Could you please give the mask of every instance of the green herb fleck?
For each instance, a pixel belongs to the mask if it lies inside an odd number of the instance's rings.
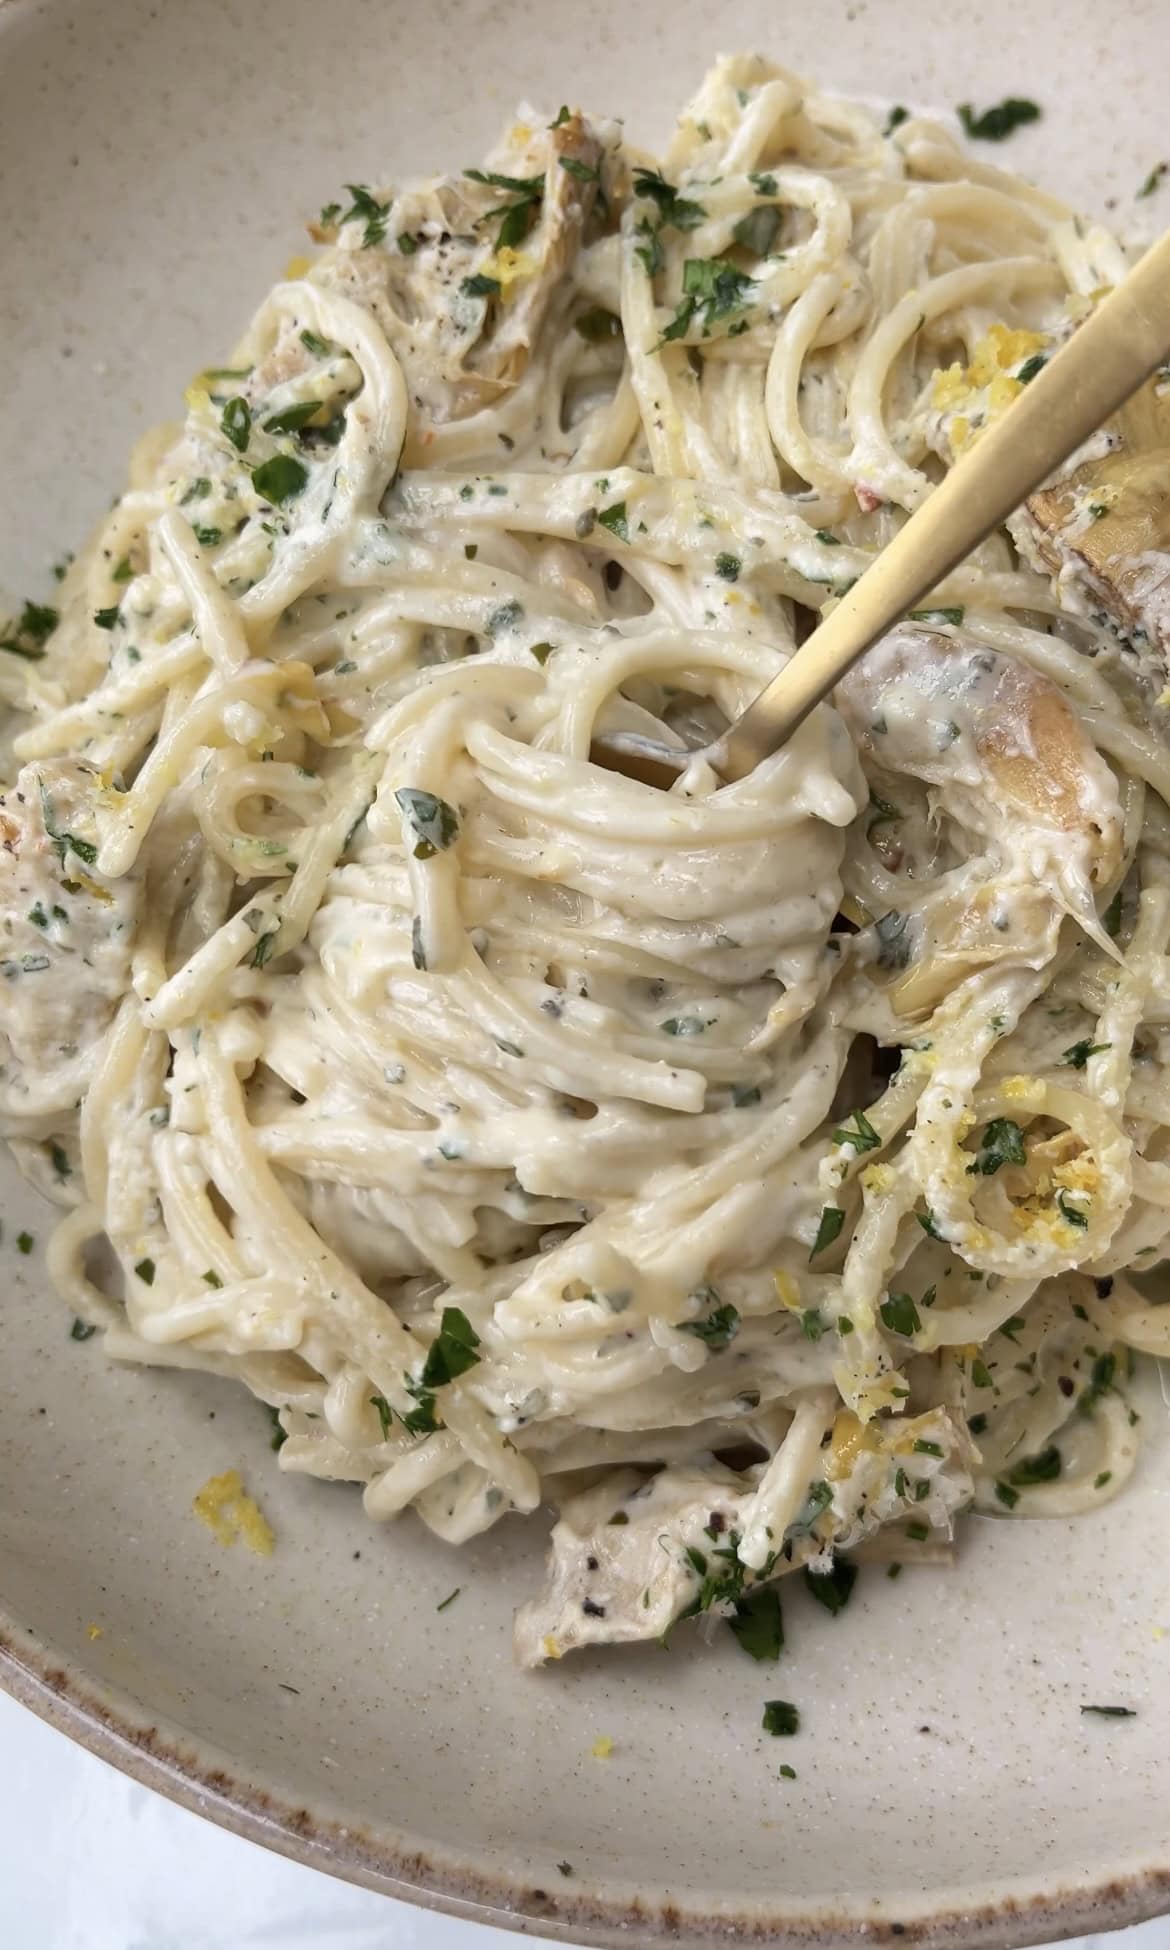
[[[461,1591],[461,1587],[456,1587],[449,1593],[447,1597],[436,1606],[436,1612],[443,1612],[457,1599]],[[558,1865],[562,1870],[564,1873],[564,1865]]]
[[[150,1258],[144,1258],[135,1264],[134,1270],[139,1279],[148,1286],[153,1286],[156,1270],[155,1262]]]
[[[773,1700],[765,1703],[762,1721],[763,1730],[773,1736],[792,1736],[798,1732],[800,1723],[798,1709],[794,1704],[781,1700]]]
[[[717,1306],[703,1318],[680,1323],[680,1330],[693,1334],[713,1350],[725,1348],[737,1334],[740,1322],[739,1310],[730,1302]]]
[[[70,1331],[70,1338],[77,1342],[85,1342],[97,1332],[97,1326],[78,1317],[74,1317]]]
[[[1027,1161],[1022,1129],[1012,1120],[1000,1117],[988,1121],[975,1159],[967,1168],[968,1174],[993,1175],[1005,1164],[1022,1165]]]
[[[843,1127],[833,1133],[833,1142],[840,1146],[851,1145],[859,1155],[881,1146],[882,1140],[862,1110],[856,1109],[851,1114],[851,1119],[855,1128],[850,1129],[848,1120]]]
[[[278,505],[299,495],[308,483],[308,472],[302,463],[292,455],[277,454],[253,469],[251,476],[254,487],[260,496],[274,505]]]
[[[597,521],[614,535],[623,541],[629,541],[629,533],[626,502],[623,500],[599,511]]]
[[[834,1557],[831,1567],[828,1571],[818,1571],[808,1566],[804,1567],[803,1576],[807,1588],[822,1606],[835,1616],[848,1604],[858,1575],[857,1566],[843,1559]]]
[[[758,1662],[776,1662],[784,1646],[784,1633],[780,1595],[772,1586],[758,1586],[736,1601],[734,1616],[728,1619],[728,1625],[742,1649]]]
[[[478,1352],[480,1340],[463,1311],[457,1307],[445,1307],[442,1312],[440,1330],[428,1352],[421,1376],[421,1387],[428,1391],[446,1385],[478,1363],[481,1358]]]
[[[958,113],[965,134],[972,140],[1003,141],[1018,128],[1040,119],[1041,111],[1035,102],[1025,98],[1008,97],[980,114],[976,114],[969,103],[959,104]]]
[[[715,563],[716,573],[722,579],[733,583],[737,581],[741,572],[742,564],[740,558],[731,553],[721,552],[716,556]]]
[[[921,1319],[912,1297],[907,1292],[890,1293],[885,1301],[880,1306],[879,1311],[883,1322],[890,1331],[908,1339],[921,1330]]]
[[[809,1255],[810,1261],[838,1238],[844,1224],[845,1214],[843,1209],[826,1205],[821,1211],[816,1237]]]
[[[1084,1070],[1090,1057],[1111,1049],[1111,1043],[1094,1043],[1086,1038],[1067,1048],[1062,1055],[1062,1062],[1078,1070]]]
[[[240,395],[230,397],[222,409],[221,426],[226,437],[239,453],[244,453],[248,447],[252,424],[252,414],[247,401]]]
[[[418,788],[404,787],[395,791],[395,799],[415,838],[413,854],[416,859],[426,859],[448,849],[458,836],[459,822],[456,813],[446,800]]]

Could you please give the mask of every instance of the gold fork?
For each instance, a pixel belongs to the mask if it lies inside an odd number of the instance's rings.
[[[960,460],[785,666],[719,739],[699,752],[669,747],[635,733],[598,733],[590,745],[593,762],[651,784],[667,788],[700,756],[727,782],[744,777],[765,757],[780,749],[798,726],[876,640],[903,617],[1123,405],[1170,353],[1170,232],[1147,252],[1121,285],[1103,301]]]

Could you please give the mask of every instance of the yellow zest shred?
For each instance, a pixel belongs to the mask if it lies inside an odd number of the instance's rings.
[[[233,1469],[209,1479],[196,1494],[192,1507],[197,1518],[208,1527],[221,1545],[228,1547],[240,1540],[257,1555],[272,1556],[275,1540],[274,1533],[254,1500],[245,1493],[240,1471]]]
[[[612,1755],[614,1744],[612,1737],[605,1735],[598,1738],[594,1741],[591,1750],[593,1757],[600,1760],[608,1759]]]

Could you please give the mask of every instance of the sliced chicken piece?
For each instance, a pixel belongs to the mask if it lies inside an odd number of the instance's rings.
[[[1060,474],[1031,497],[1013,525],[1014,536],[1024,555],[1057,576],[1062,595],[1086,611],[1103,610],[1161,686],[1170,671],[1170,372],[1154,376],[1087,447],[1078,464]]]
[[[35,1135],[35,1119],[75,1107],[85,1073],[85,1059],[107,1027],[128,984],[130,956],[139,913],[140,883],[136,877],[107,882],[97,871],[93,797],[101,788],[95,774],[80,761],[66,760],[27,765],[0,799],[0,1122],[9,1134]]]
[[[864,1425],[848,1410],[840,1413],[804,1500],[758,1573],[742,1562],[738,1553],[767,1464],[737,1472],[709,1457],[663,1469],[651,1477],[633,1469],[618,1470],[564,1504],[552,1534],[546,1587],[515,1616],[514,1647],[520,1665],[534,1666],[586,1645],[659,1638],[679,1619],[707,1611],[727,1617],[750,1588],[812,1562],[827,1569],[834,1550],[850,1550],[884,1524],[905,1519],[927,1528],[937,1543],[949,1540],[954,1516],[974,1495],[970,1469],[975,1453],[969,1435],[937,1408],[921,1416]]]
[[[522,376],[557,286],[580,249],[586,224],[598,194],[603,145],[577,112],[550,132],[549,156],[539,225],[522,247],[526,257],[536,259],[536,272],[517,284],[515,295],[503,308],[495,330],[476,353],[473,364],[485,376],[513,386]]]

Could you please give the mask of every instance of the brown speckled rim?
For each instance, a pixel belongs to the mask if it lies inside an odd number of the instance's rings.
[[[787,1950],[848,1950],[896,1942],[927,1950],[1001,1950],[1123,1927],[1170,1911],[1170,1859],[1069,1887],[1022,1889],[961,1909],[918,1897],[896,1915],[881,1904],[813,1908],[807,1905],[693,1908],[574,1888],[548,1890],[484,1866],[415,1845],[404,1835],[346,1824],[249,1783],[241,1764],[202,1745],[176,1727],[146,1717],[129,1696],[100,1687],[71,1661],[56,1655],[0,1611],[0,1687],[44,1720],[128,1776],[231,1832],[308,1866],[398,1899],[455,1916],[576,1943],[612,1946],[654,1941],[704,1950],[738,1941],[773,1944]]]

